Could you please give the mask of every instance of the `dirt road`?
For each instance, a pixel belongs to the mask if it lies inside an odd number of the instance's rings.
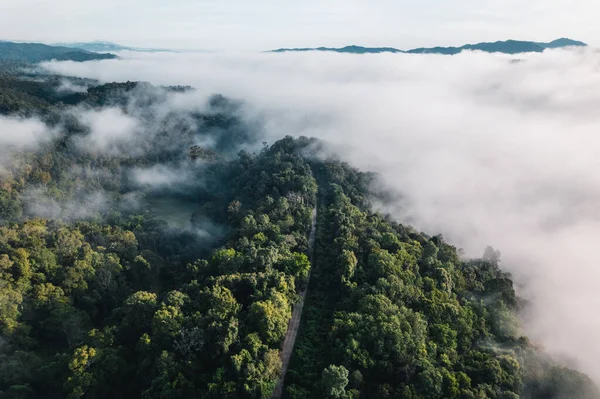
[[[300,293],[300,299],[293,310],[292,315],[284,341],[281,352],[280,357],[282,361],[282,368],[281,373],[274,390],[271,399],[281,399],[283,392],[284,384],[289,364],[293,351],[298,332],[303,311],[304,304],[310,279],[311,272],[309,271],[306,287]],[[313,264],[314,243],[316,234],[317,211],[315,207],[312,214],[312,225],[309,237],[309,254],[312,270]]]

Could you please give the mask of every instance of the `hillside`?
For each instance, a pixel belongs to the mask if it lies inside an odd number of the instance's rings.
[[[83,50],[66,47],[52,46],[36,43],[26,43],[0,42],[0,61],[29,62],[34,63],[53,60],[62,61],[74,61],[81,62],[94,60],[111,59],[117,58],[115,54],[98,54]]]
[[[479,259],[462,259],[458,249],[438,235],[420,232],[374,210],[372,202],[383,194],[372,190],[378,177],[327,155],[328,144],[308,137],[284,137],[265,143],[260,123],[245,118],[244,103],[218,95],[211,96],[200,112],[173,108],[158,114],[190,87],[159,87],[137,82],[100,84],[87,80],[71,80],[86,90],[57,95],[57,77],[22,75],[9,70],[0,82],[0,92],[21,93],[35,77],[36,86],[1,111],[0,123],[34,123],[48,128],[37,142],[21,147],[18,139],[0,150],[0,398],[190,398],[270,398],[280,377],[285,398],[552,398],[600,398],[600,393],[589,377],[556,363],[522,336],[517,312],[525,305],[515,294],[511,276],[501,270],[500,252],[489,247]],[[282,346],[303,294],[307,296],[287,375],[282,375]]]
[[[93,42],[62,43],[56,45],[72,48],[93,52],[99,53],[108,52],[131,51],[142,52],[172,52],[172,50],[165,49],[149,48],[145,48],[125,46],[120,45],[115,43],[103,41],[97,41]]]
[[[491,43],[468,44],[460,47],[447,47],[417,48],[409,50],[401,50],[389,47],[373,48],[353,45],[340,48],[330,48],[326,47],[310,48],[283,48],[271,51],[280,53],[287,52],[325,51],[356,54],[377,53],[383,53],[387,52],[394,53],[423,54],[432,54],[453,55],[465,50],[473,50],[494,53],[496,52],[508,54],[514,54],[530,52],[541,52],[548,48],[557,48],[579,46],[587,46],[585,43],[564,38],[547,43],[510,40]]]
[[[556,48],[573,46],[578,47],[584,47],[588,45],[584,42],[572,40],[567,38],[560,38],[548,43],[535,43],[543,47],[548,48]]]
[[[409,53],[425,53],[451,55],[459,53],[464,50],[481,51],[491,53],[496,53],[515,54],[531,52],[542,52],[547,48],[556,48],[576,46],[586,46],[586,44],[581,42],[575,41],[568,39],[559,39],[548,43],[543,43],[511,40],[488,43],[469,44],[459,47],[446,47],[424,48],[420,48],[406,51]]]
[[[403,53],[404,51],[389,47],[365,47],[353,45],[340,48],[317,47],[319,48],[290,48],[292,49],[284,48],[271,51],[278,53],[287,52],[296,52],[319,51],[325,51],[343,53],[361,54],[372,53],[381,53],[385,52],[396,53]]]

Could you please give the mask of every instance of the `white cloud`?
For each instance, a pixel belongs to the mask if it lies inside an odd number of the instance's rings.
[[[135,144],[135,140],[139,133],[140,126],[138,120],[123,113],[123,111],[117,108],[106,108],[99,110],[86,110],[78,113],[78,117],[83,124],[89,127],[90,133],[77,139],[77,145],[81,151],[92,153],[105,153],[113,155],[117,155],[126,152],[132,155],[137,151]]]
[[[134,168],[131,172],[133,181],[140,185],[155,188],[167,188],[179,186],[188,187],[194,185],[195,182],[192,180],[194,176],[189,165],[177,166],[156,165],[146,168]]]
[[[103,191],[98,191],[81,193],[68,200],[58,200],[53,198],[44,187],[34,187],[24,191],[21,198],[25,204],[24,208],[27,215],[51,219],[62,220],[75,220],[95,218],[115,206]]]
[[[44,144],[49,142],[54,137],[54,133],[46,127],[46,125],[39,120],[34,118],[27,119],[21,118],[0,116],[0,174],[4,171],[2,165],[6,164],[12,152],[17,151],[34,151]]]
[[[41,142],[48,142],[52,138],[45,125],[40,121],[36,119],[24,119],[12,117],[8,117],[0,116],[0,152],[11,148],[22,149],[30,149],[34,148]]]
[[[87,86],[75,84],[68,80],[63,80],[57,88],[57,92],[62,93],[83,93],[87,91]]]

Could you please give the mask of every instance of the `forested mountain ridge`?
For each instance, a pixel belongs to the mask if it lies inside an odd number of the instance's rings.
[[[61,46],[51,46],[39,43],[20,43],[0,41],[0,61],[6,61],[29,62],[34,63],[53,60],[62,61],[68,61],[66,60],[81,62],[93,60],[112,59],[116,58],[116,55],[108,53],[101,54],[79,49]]]
[[[172,52],[172,50],[159,48],[145,48],[125,46],[118,44],[110,42],[102,41],[97,41],[93,42],[87,42],[65,43],[60,43],[55,45],[95,52],[101,53],[106,52],[133,51],[140,52]]]
[[[285,382],[284,395],[290,398],[599,398],[598,390],[588,377],[557,365],[521,336],[517,312],[519,305],[509,275],[499,269],[499,252],[488,248],[482,259],[466,260],[441,237],[420,233],[377,212],[371,206],[373,174],[362,172],[339,160],[315,156],[325,144],[315,139],[286,137],[264,144],[260,126],[244,117],[242,103],[216,95],[201,109],[164,111],[171,96],[182,96],[194,89],[183,87],[162,88],[136,82],[104,84],[86,80],[67,80],[78,89],[64,90],[63,77],[23,75],[9,71],[0,82],[0,92],[19,96],[0,112],[7,119],[22,121],[26,115],[42,122],[52,136],[33,148],[16,149],[0,157],[0,398],[270,398],[281,369],[280,350],[299,291],[309,284],[302,325]],[[128,127],[126,139],[107,144],[97,136],[111,120]],[[307,255],[314,207],[318,210],[314,262]],[[172,219],[183,210],[184,224]]]
[[[319,166],[316,174],[320,189],[319,220],[315,259],[303,326],[286,381],[287,398],[325,397],[354,398],[551,398],[598,397],[598,391],[587,377],[556,365],[532,347],[526,337],[521,336],[517,311],[521,305],[515,294],[510,276],[499,269],[500,253],[489,246],[481,259],[460,260],[457,250],[438,236],[432,237],[396,223],[385,216],[372,211],[364,194],[368,192],[368,178],[360,173],[334,164]]]
[[[459,47],[446,47],[418,48],[407,50],[402,50],[391,47],[366,47],[353,45],[340,48],[319,47],[317,48],[280,48],[271,52],[295,52],[318,51],[326,51],[342,53],[360,54],[375,53],[386,53],[431,54],[454,55],[466,50],[473,50],[491,53],[497,53],[514,54],[530,52],[542,52],[546,49],[568,47],[578,47],[587,46],[585,43],[565,38],[561,38],[548,43],[512,40],[471,44],[464,45]]]

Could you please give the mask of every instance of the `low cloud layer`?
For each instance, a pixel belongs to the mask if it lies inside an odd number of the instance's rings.
[[[43,145],[50,142],[54,136],[54,132],[47,128],[46,125],[37,119],[25,119],[21,118],[0,116],[0,179],[4,177],[9,165],[11,153],[15,151],[35,151]]]
[[[31,150],[36,148],[41,144],[49,142],[52,137],[45,125],[41,121],[34,119],[24,119],[12,117],[8,117],[0,116],[0,154],[6,154],[12,150]]]
[[[180,107],[205,101],[207,95],[216,92],[246,100],[249,108],[263,119],[268,134],[275,139],[287,134],[314,136],[330,141],[350,163],[361,168],[379,172],[385,185],[399,193],[397,203],[387,204],[385,210],[429,233],[443,233],[447,240],[465,249],[468,255],[479,256],[488,243],[502,251],[503,267],[512,272],[523,296],[533,301],[525,320],[526,333],[552,353],[567,356],[576,361],[580,369],[600,383],[600,347],[595,344],[600,333],[600,294],[597,287],[600,276],[600,253],[595,249],[600,230],[600,54],[592,49],[567,51],[559,50],[522,56],[518,63],[511,56],[471,53],[455,56],[379,54],[362,56],[324,53],[239,55],[225,54],[132,54],[124,59],[87,63],[54,63],[45,65],[51,71],[107,81],[146,80],[156,84],[192,84],[200,90],[178,102]]]
[[[99,111],[95,110],[89,110],[80,112],[78,116],[80,121],[90,129],[89,134],[78,139],[76,145],[84,152],[99,153],[105,153],[111,155],[116,155],[130,151],[135,151],[134,143],[134,139],[138,134],[140,127],[137,120],[123,113],[120,109],[114,108],[107,108]]]
[[[22,195],[21,199],[25,205],[25,215],[58,220],[69,220],[73,221],[82,219],[99,218],[101,214],[106,212],[112,208],[117,208],[118,204],[111,201],[102,190],[88,193],[80,194],[69,200],[59,201],[51,197],[43,187],[27,189]]]

